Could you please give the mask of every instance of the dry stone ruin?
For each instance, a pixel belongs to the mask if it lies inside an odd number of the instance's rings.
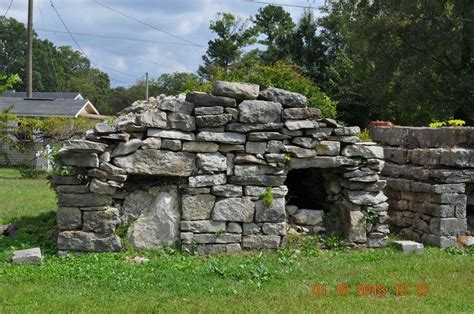
[[[313,234],[342,234],[349,246],[381,247],[386,244],[389,232],[387,198],[382,191],[387,183],[378,176],[384,165],[382,148],[374,143],[361,143],[357,136],[359,127],[343,127],[333,120],[322,117],[320,110],[307,107],[307,99],[302,95],[275,88],[260,90],[258,85],[224,82],[217,82],[211,94],[193,92],[183,97],[158,97],[156,103],[129,106],[113,123],[96,125],[84,138],[66,141],[58,156],[63,165],[72,167],[67,176],[55,176],[53,180],[58,197],[59,250],[63,252],[89,252],[120,251],[124,240],[138,248],[160,248],[164,246],[178,246],[196,253],[234,252],[284,246],[289,233]]]
[[[384,145],[385,161],[385,166],[382,173],[383,179],[387,181],[387,186],[384,191],[389,198],[389,213],[392,225],[397,229],[403,237],[412,239],[440,247],[454,246],[457,242],[464,245],[473,245],[473,238],[469,237],[474,231],[474,128],[452,128],[378,127],[371,130],[371,135],[374,140]]]

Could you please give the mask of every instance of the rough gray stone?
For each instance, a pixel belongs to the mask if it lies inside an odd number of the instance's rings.
[[[232,98],[210,95],[205,93],[199,92],[194,92],[186,95],[186,101],[193,103],[198,107],[212,107],[216,106],[229,107],[236,107],[236,100]]]
[[[137,117],[137,120],[138,124],[143,126],[155,128],[166,128],[167,126],[167,116],[166,112],[161,111],[157,109],[152,109],[144,112]]]
[[[364,205],[371,206],[379,204],[384,202],[388,199],[387,198],[383,193],[384,192],[376,192],[358,191],[344,190],[344,193],[351,202],[358,205]]]
[[[231,132],[215,133],[217,132],[207,132],[203,131],[198,133],[196,139],[198,141],[205,141],[221,143],[226,144],[244,144],[246,140],[246,136],[243,134]]]
[[[162,175],[186,177],[191,175],[195,167],[195,158],[194,154],[181,152],[162,151],[154,150],[139,150],[133,154],[123,157],[114,158],[114,164],[123,169],[130,174],[155,175]]]
[[[233,119],[237,121],[239,116],[239,111],[237,109],[228,107],[226,109],[225,107],[225,112],[226,112],[232,115]]]
[[[36,263],[40,263],[44,260],[43,259],[40,248],[33,248],[31,249],[17,250],[13,252],[12,263],[15,264]]]
[[[101,162],[99,168],[100,169],[112,175],[125,175],[126,173],[127,172],[123,169],[109,163]]]
[[[213,194],[220,197],[228,197],[226,198],[235,197],[241,197],[243,193],[242,192],[242,186],[227,184],[225,185],[221,185],[213,186],[212,189],[212,194]]]
[[[365,243],[367,240],[367,236],[365,224],[364,214],[359,211],[347,211],[347,219],[344,223],[345,227],[345,234],[348,241],[352,242],[361,243]]]
[[[182,147],[182,144],[180,140],[163,139],[161,142],[161,149],[164,149],[174,151],[180,151]]]
[[[343,127],[335,128],[333,132],[334,132],[334,135],[339,136],[341,136],[356,135],[360,133],[360,128],[356,126],[354,127]]]
[[[88,154],[82,154],[70,152],[66,152],[61,149],[59,153],[59,156],[62,163],[66,165],[71,166],[91,168],[97,168],[99,165],[99,159],[97,154],[96,153]]]
[[[271,153],[279,153],[284,151],[284,145],[283,141],[269,140],[266,146],[266,150],[264,151]]]
[[[234,168],[234,175],[236,176],[240,176],[244,177],[247,176],[249,177],[255,175],[265,175],[269,174],[272,175],[279,174],[284,175],[285,173],[281,169],[268,166],[260,165],[235,165]]]
[[[193,237],[193,241],[198,244],[210,244],[215,243],[219,244],[234,243],[241,242],[242,236],[239,234],[234,233],[210,234],[200,233],[202,234],[195,234]]]
[[[219,149],[219,145],[215,143],[207,142],[184,142],[183,145],[182,150],[186,152],[198,152],[196,153],[205,152],[210,152],[208,153],[217,152]]]
[[[226,183],[227,179],[225,174],[217,174],[213,175],[201,175],[197,176],[189,177],[189,186],[192,187],[204,187],[209,186],[222,185]]]
[[[277,102],[281,103],[284,107],[295,107],[299,108],[307,106],[307,98],[299,93],[292,92],[277,88],[271,87],[260,92],[260,98]]]
[[[245,222],[252,222],[255,210],[255,203],[248,198],[227,198],[216,202],[213,213],[213,220],[222,221]]]
[[[58,186],[56,187],[56,191],[57,193],[74,194],[81,194],[90,192],[88,186],[84,185],[61,185],[63,186]]]
[[[216,96],[221,96],[234,98],[238,100],[255,99],[259,96],[259,86],[254,84],[243,83],[220,81],[216,81],[216,82],[211,93]]]
[[[196,163],[197,167],[205,172],[211,173],[216,172],[221,172],[227,170],[227,158],[220,153],[197,153],[196,156]]]
[[[224,144],[220,144],[219,147],[219,151],[222,152],[228,153],[229,152],[244,152],[245,148],[244,149],[244,145],[240,145]]]
[[[236,233],[241,234],[242,232],[242,228],[241,224],[234,222],[229,222],[227,226],[227,232],[232,233]]]
[[[221,114],[217,115],[205,115],[197,116],[196,119],[196,123],[198,127],[220,127],[225,125],[229,122],[233,120],[232,115],[228,114]]]
[[[305,137],[306,136],[310,136],[317,139],[326,139],[329,137],[333,130],[333,128],[316,128],[314,129],[308,129],[304,130]]]
[[[129,141],[121,143],[117,146],[112,153],[111,157],[114,158],[114,157],[128,155],[134,152],[143,145],[142,141],[138,139],[133,139]]]
[[[286,180],[286,176],[266,175],[260,175],[258,176],[247,176],[243,177],[239,176],[230,176],[228,179],[229,183],[239,185],[254,185],[267,187],[268,186],[278,186],[283,185],[285,180]]]
[[[196,124],[194,116],[188,115],[189,114],[177,113],[168,113],[167,116],[167,127],[172,129],[176,129],[184,131],[194,131],[196,128]]]
[[[423,244],[417,242],[405,240],[398,240],[393,242],[394,246],[400,250],[405,254],[414,252],[419,254],[423,253],[424,249],[424,248]]]
[[[186,101],[175,98],[169,97],[162,101],[157,104],[157,108],[164,111],[178,113],[182,113],[190,115],[192,112],[194,108],[194,104],[191,103]]]
[[[286,235],[286,223],[284,222],[280,223],[264,223],[262,227],[262,230],[264,234],[271,235],[277,235],[282,236]]]
[[[299,158],[307,158],[316,156],[316,150],[314,149],[307,149],[296,146],[285,145],[284,147],[284,151],[291,154],[291,155],[296,157]]]
[[[239,121],[243,123],[251,123],[255,124],[276,123],[280,122],[281,118],[281,113],[282,107],[280,103],[263,101],[257,100],[246,100],[239,104],[238,107],[240,112],[239,117]]]
[[[108,146],[107,144],[90,141],[86,140],[79,139],[77,140],[65,140],[60,148],[64,151],[82,153],[86,154],[89,153],[103,153],[106,149]]]
[[[97,134],[101,134],[112,133],[116,131],[115,127],[112,126],[104,123],[97,123],[94,128],[94,132]]]
[[[110,196],[106,195],[101,195],[93,193],[88,193],[84,194],[58,194],[58,205],[61,207],[94,207],[101,206],[110,205],[112,200]]]
[[[224,113],[224,108],[221,106],[215,106],[211,107],[196,107],[194,110],[195,115],[201,116],[204,115],[219,115]]]
[[[317,156],[319,157],[305,158],[307,159],[297,158],[291,158],[290,163],[291,169],[317,168],[332,168],[342,166],[350,166],[357,165],[358,161],[346,157],[338,156],[334,157],[330,156]]]
[[[255,124],[233,123],[231,123],[226,126],[226,130],[229,131],[244,133],[259,131],[266,131],[279,130],[283,128],[283,123],[275,123]]]
[[[296,137],[292,139],[292,143],[308,149],[312,149],[316,147],[318,145],[319,141],[313,138],[307,137]]]
[[[274,249],[280,247],[281,237],[276,235],[249,235],[243,237],[242,246],[243,248],[248,249],[254,250],[255,249]]]
[[[151,137],[144,140],[143,143],[142,149],[159,149],[161,148],[161,144],[162,142],[160,138],[155,138]]]
[[[382,147],[378,146],[368,146],[361,144],[356,144],[354,145],[349,145],[344,148],[342,152],[343,155],[346,156],[351,157],[355,157],[359,156],[367,159],[370,158],[374,158],[383,159],[384,155],[384,151]]]
[[[245,149],[246,153],[253,154],[264,154],[266,150],[267,144],[266,142],[247,142],[245,146]]]
[[[317,155],[337,156],[340,152],[340,142],[332,141],[321,141],[316,147]]]
[[[147,136],[152,137],[153,137],[182,140],[187,141],[194,141],[195,137],[193,133],[175,130],[169,130],[153,129],[151,128],[147,130]]]
[[[335,141],[340,141],[341,143],[348,144],[352,144],[361,142],[361,141],[358,136],[330,136],[329,135],[328,140]]]
[[[261,233],[261,227],[254,223],[243,223],[243,235],[257,234]]]
[[[286,121],[285,122],[285,126],[290,130],[291,130],[312,129],[318,126],[317,123],[314,122],[309,120],[288,120]]]
[[[60,207],[57,212],[57,223],[59,230],[74,230],[82,228],[82,214],[79,208],[71,207]]]
[[[302,209],[298,209],[295,214],[292,215],[292,219],[296,224],[301,225],[317,225],[322,223],[323,221],[324,212],[322,210]]]
[[[129,237],[129,242],[135,247],[142,249],[161,248],[165,246],[172,246],[176,245],[179,239],[180,227],[179,229],[180,217],[180,207],[177,187],[173,186],[163,186],[150,189],[149,192],[153,197],[150,205],[144,209],[136,221],[131,226],[128,233]]]
[[[240,154],[236,156],[234,162],[236,164],[251,164],[266,165],[267,163],[265,160],[254,155],[246,154]]]
[[[244,194],[248,196],[259,196],[264,193],[266,192],[266,187],[257,186],[253,186],[249,185],[244,187]],[[281,198],[286,196],[288,192],[288,188],[286,186],[282,185],[282,186],[273,187],[272,190],[273,197],[277,198]]]
[[[225,231],[226,229],[226,223],[224,222],[216,221],[204,220],[202,221],[181,221],[180,226],[181,231],[189,231],[195,233],[201,233],[218,232]]]
[[[322,115],[320,110],[316,108],[288,108],[290,109],[285,109],[283,110],[283,114],[282,116],[284,120],[303,120],[308,119],[312,120],[321,119]]]
[[[197,195],[186,195],[182,197],[182,220],[205,220],[210,219],[211,213],[214,206],[215,200],[215,196],[207,194],[201,194]]]
[[[249,133],[248,138],[249,141],[253,141],[257,142],[259,141],[278,140],[283,140],[288,139],[291,137],[290,136],[276,132],[252,132],[254,133]]]
[[[117,208],[109,208],[104,211],[90,211],[84,212],[83,217],[83,231],[95,232],[102,234],[113,234],[116,228],[121,222],[119,216],[119,212]]]
[[[64,231],[59,233],[58,238],[58,249],[64,251],[71,251],[94,252],[108,252],[121,251],[121,247],[120,238],[115,235],[106,235],[94,233],[79,231]]]
[[[281,222],[285,221],[286,216],[285,207],[285,198],[274,198],[271,205],[266,205],[260,200],[256,202],[256,206],[255,219],[256,222]]]
[[[97,194],[112,195],[115,193],[116,189],[116,188],[104,182],[101,182],[95,178],[91,181],[90,186],[90,191]]]

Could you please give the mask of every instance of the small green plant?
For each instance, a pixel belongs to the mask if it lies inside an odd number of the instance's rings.
[[[110,126],[114,126],[115,122],[116,122],[116,118],[115,117],[111,117],[107,119],[106,118],[105,123]]]
[[[332,235],[322,240],[326,249],[335,250],[344,250],[346,246],[345,246],[344,242],[340,236],[336,235]]]
[[[456,127],[460,127],[465,125],[466,122],[464,120],[456,119],[452,119],[447,121],[448,125]]]
[[[363,142],[372,142],[372,140],[369,134],[369,130],[367,129],[365,129],[361,131],[358,135],[359,139]]]
[[[460,127],[464,126],[466,122],[464,120],[458,119],[450,119],[449,121],[443,122],[436,121],[432,123],[429,124],[429,127],[434,128],[438,128],[446,126],[459,127]]]
[[[444,122],[440,122],[436,121],[434,122],[429,124],[429,127],[432,128],[439,128],[444,126],[447,124]]]
[[[368,228],[375,224],[378,220],[379,217],[377,212],[373,210],[369,209],[364,217],[364,223],[366,228]]]
[[[291,154],[289,153],[285,153],[285,155],[284,159],[287,163],[291,161]]]
[[[272,187],[267,187],[264,193],[263,193],[259,195],[259,199],[262,200],[263,204],[266,206],[271,206],[273,203],[273,192]]]
[[[214,235],[216,238],[224,234],[225,232],[225,230],[221,230],[223,229],[216,231],[214,234]]]

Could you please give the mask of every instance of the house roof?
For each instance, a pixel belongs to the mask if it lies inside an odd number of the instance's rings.
[[[33,98],[43,98],[62,99],[83,100],[83,99],[82,95],[78,92],[33,92]],[[5,93],[0,95],[2,97],[7,97],[26,98],[26,92],[21,92],[9,91]]]
[[[4,110],[13,107],[10,111],[13,114],[21,116],[43,117],[56,116],[76,118],[79,116],[92,115],[100,115],[96,108],[92,104],[89,100],[57,99],[22,98],[10,97],[0,97],[0,110]]]

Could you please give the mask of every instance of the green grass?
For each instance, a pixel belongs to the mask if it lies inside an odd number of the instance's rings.
[[[331,312],[474,312],[474,307],[472,302],[474,270],[472,251],[462,250],[443,250],[428,247],[423,255],[404,255],[391,249],[350,251],[342,250],[325,251],[315,248],[311,240],[294,239],[289,248],[280,251],[204,257],[183,254],[171,249],[157,251],[139,252],[131,250],[118,254],[93,254],[60,258],[54,257],[54,215],[47,212],[55,201],[44,182],[37,179],[35,195],[50,195],[49,203],[43,199],[43,205],[37,207],[37,214],[31,209],[26,210],[26,218],[22,218],[21,208],[35,208],[24,199],[34,202],[34,198],[23,198],[19,203],[13,202],[8,203],[16,208],[6,208],[10,214],[8,221],[20,221],[19,236],[12,239],[0,238],[0,250],[6,251],[0,258],[0,312],[55,312],[172,312],[282,312],[298,313]],[[8,262],[9,246],[33,246],[40,244],[47,250],[44,264],[12,266]],[[355,296],[359,284],[386,285],[386,296]],[[351,293],[347,296],[338,296],[334,285],[348,283]],[[312,286],[327,285],[327,296],[313,297]],[[409,288],[407,297],[396,297],[395,284],[404,284]],[[425,284],[430,290],[427,296],[415,296],[416,285]],[[132,261],[136,255],[149,257],[149,263],[137,264]],[[14,185],[23,186],[23,180],[13,177]],[[11,173],[11,170],[1,170],[0,173]],[[7,186],[2,181],[2,190]],[[20,213],[15,218],[14,212]]]

